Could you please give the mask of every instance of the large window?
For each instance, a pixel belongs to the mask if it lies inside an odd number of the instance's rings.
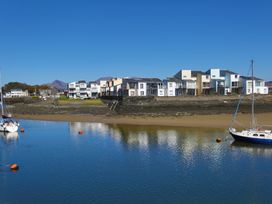
[[[144,96],[144,91],[141,91],[140,94],[142,96]]]
[[[238,87],[238,82],[232,82],[232,87]]]
[[[144,86],[141,82],[140,87],[141,90],[142,88],[143,90]]]
[[[255,86],[261,86],[261,82],[260,81],[256,81],[255,84]]]

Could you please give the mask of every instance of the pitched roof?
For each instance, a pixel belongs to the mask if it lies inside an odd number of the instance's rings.
[[[165,80],[163,81],[176,82],[181,82],[181,79],[179,79],[175,77],[169,77]]]
[[[197,75],[197,74],[206,75],[207,75],[205,72],[201,71],[191,71],[191,75],[194,77],[198,76]]]
[[[162,81],[158,78],[140,78],[134,77],[136,78],[124,78],[124,82],[160,82]]]
[[[229,70],[220,70],[220,76],[224,76],[228,73],[231,74],[238,74]]]
[[[239,77],[245,80],[252,80],[252,77],[245,76],[241,76]],[[255,77],[253,77],[253,80],[259,80],[263,81],[265,80]]]
[[[84,80],[79,80],[78,83],[86,83],[86,81]]]

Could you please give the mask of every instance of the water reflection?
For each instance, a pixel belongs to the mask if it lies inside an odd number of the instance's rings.
[[[100,123],[91,123],[71,122],[69,126],[70,132],[73,135],[78,135],[79,130],[83,130],[87,134],[91,132],[94,133],[99,133],[98,135],[105,137],[109,136],[126,147],[129,148],[137,148],[146,151],[153,147],[170,150],[174,154],[180,154],[184,164],[190,166],[194,165],[197,154],[201,153],[207,159],[211,162],[211,166],[215,168],[220,164],[223,152],[221,145],[215,143],[215,138],[222,134],[222,130],[214,130],[193,128],[181,128],[150,126],[117,125],[108,125]]]
[[[231,147],[232,149],[241,151],[254,156],[259,155],[270,157],[272,156],[272,146],[269,145],[255,144],[248,143],[235,141],[231,144]]]
[[[0,136],[1,140],[5,143],[10,143],[18,140],[19,136],[18,132],[11,133],[7,132],[0,132]]]

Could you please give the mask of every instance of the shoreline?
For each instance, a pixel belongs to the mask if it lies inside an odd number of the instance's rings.
[[[15,118],[19,119],[34,120],[55,121],[78,122],[92,122],[110,124],[136,125],[170,126],[179,127],[191,127],[219,128],[228,128],[231,122],[232,118],[232,114],[203,115],[181,116],[154,116],[156,117],[148,116],[119,115],[115,116],[96,115],[84,114],[42,114],[38,115],[22,114],[16,114]],[[257,115],[258,123],[268,125],[271,121],[272,117],[272,113],[261,113]],[[239,114],[237,118],[242,125],[247,126],[250,120],[251,114]]]

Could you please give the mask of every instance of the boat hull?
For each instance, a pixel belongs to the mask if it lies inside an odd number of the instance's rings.
[[[6,132],[13,133],[18,131],[18,125],[13,124],[8,126],[4,126],[3,124],[0,124],[0,132]]]
[[[236,134],[230,131],[230,133],[235,140],[238,141],[250,143],[261,144],[271,144],[272,146],[272,139],[264,138],[258,138],[243,136]]]

